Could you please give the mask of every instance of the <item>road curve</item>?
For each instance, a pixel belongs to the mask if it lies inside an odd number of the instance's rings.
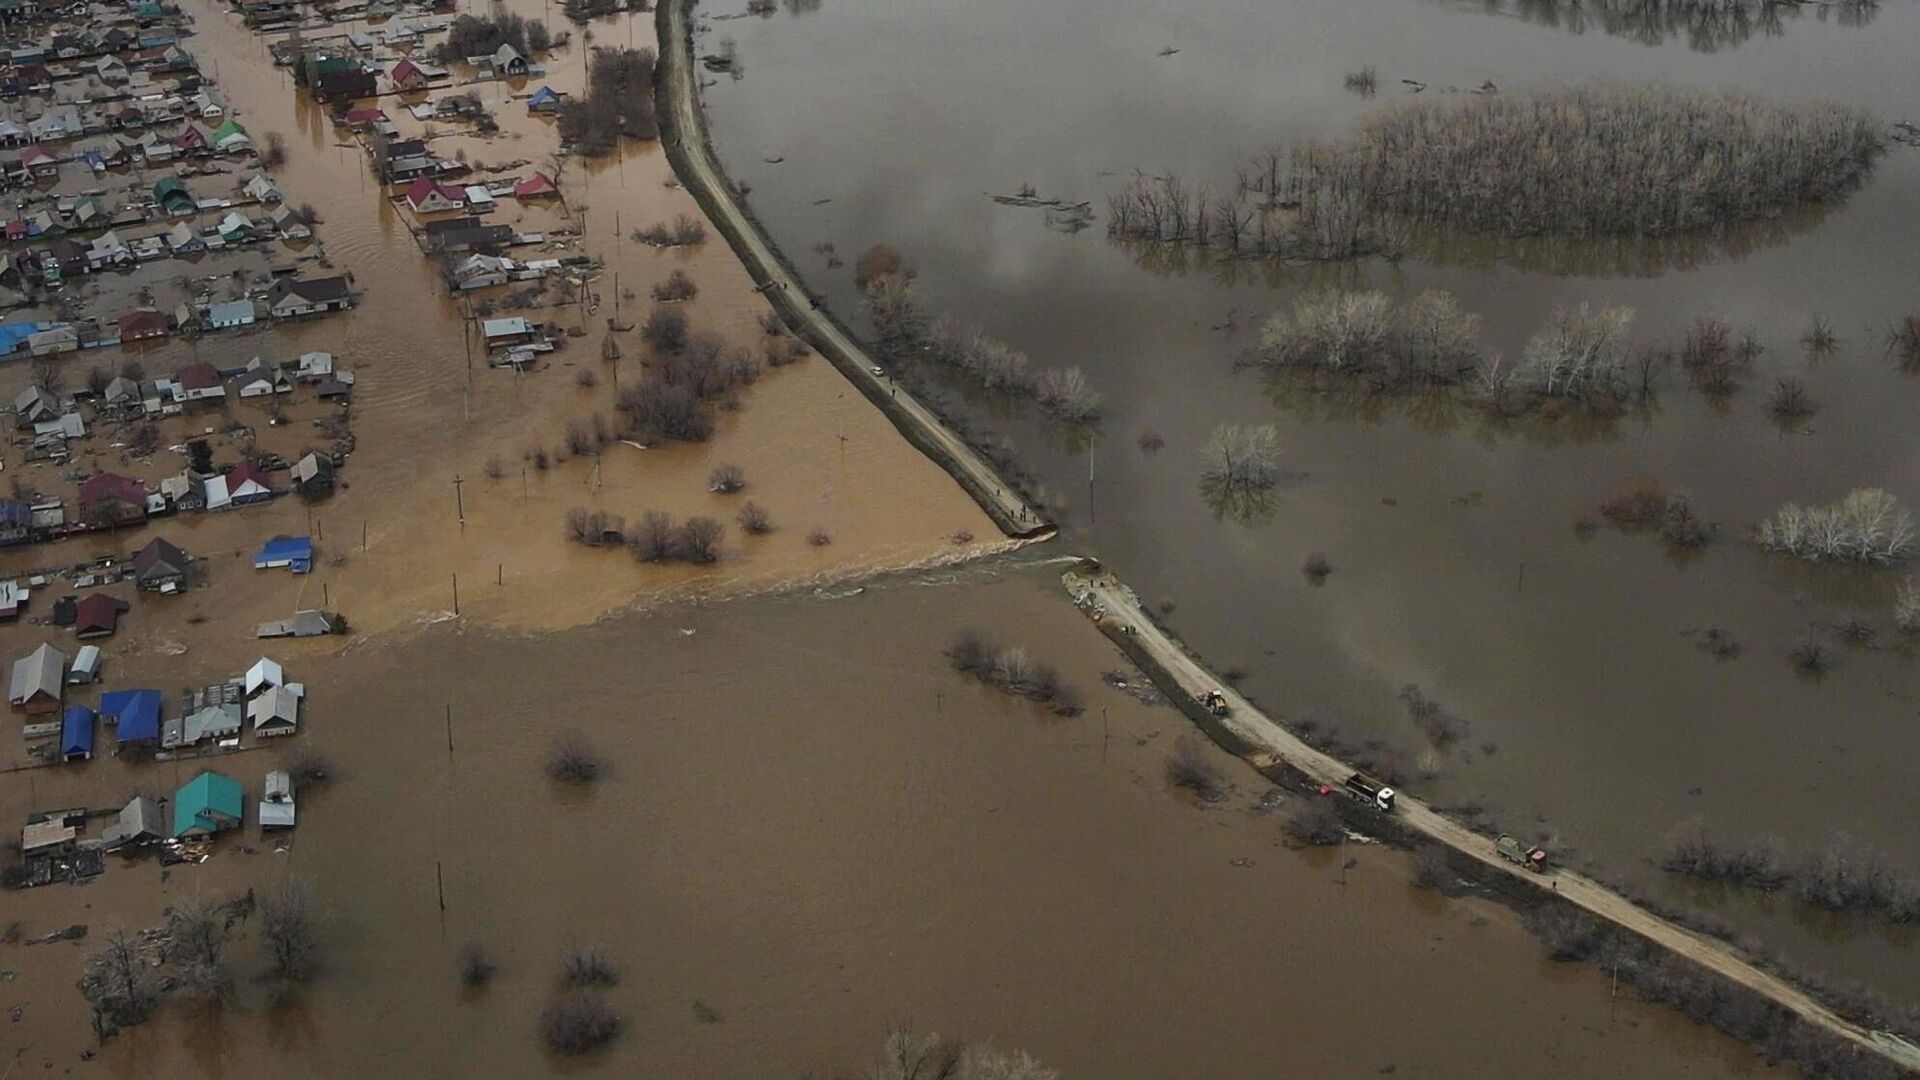
[[[1543,874],[1527,872],[1498,857],[1487,839],[1402,792],[1397,794],[1394,815],[1399,823],[1535,888],[1555,890],[1560,897],[1760,994],[1807,1022],[1840,1036],[1911,1071],[1920,1072],[1920,1049],[1889,1033],[1868,1030],[1838,1014],[1788,982],[1755,966],[1727,944],[1694,932],[1639,907],[1599,882],[1566,868],[1554,868]],[[1068,571],[1062,580],[1078,606],[1110,633],[1121,634],[1159,666],[1162,692],[1188,702],[1217,689],[1228,699],[1228,714],[1217,722],[1252,751],[1245,756],[1256,765],[1285,764],[1319,782],[1338,788],[1357,769],[1307,744],[1251,704],[1189,654],[1146,615],[1133,591],[1109,573],[1085,568]]]
[[[662,142],[677,176],[702,207],[789,328],[809,342],[890,419],[906,439],[944,468],[1009,537],[1037,539],[1053,532],[1054,524],[1002,479],[995,469],[923,403],[889,378],[848,331],[826,311],[813,305],[800,280],[741,202],[713,154],[699,101],[692,41],[691,13],[695,0],[659,0],[655,21],[660,50],[656,72],[655,97]]]

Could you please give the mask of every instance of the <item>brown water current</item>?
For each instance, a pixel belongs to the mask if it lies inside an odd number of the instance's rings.
[[[994,578],[981,569],[879,582],[856,595],[759,599],[626,616],[559,633],[515,637],[455,623],[432,627],[391,648],[288,660],[314,692],[304,733],[336,761],[337,779],[302,796],[302,824],[284,852],[250,830],[198,867],[117,863],[95,884],[10,894],[6,913],[32,938],[69,923],[148,926],[168,903],[309,881],[321,914],[322,972],[294,1006],[266,1005],[255,924],[232,946],[238,997],[224,1013],[176,1001],[78,1067],[91,1038],[73,979],[90,944],[0,945],[0,1006],[24,1003],[24,1022],[0,1024],[0,1050],[26,1076],[71,1065],[108,1076],[529,1076],[557,1067],[537,1046],[535,1018],[557,988],[560,951],[573,944],[605,947],[623,974],[608,996],[628,1025],[616,1046],[567,1073],[732,1078],[850,1071],[868,1060],[890,1022],[1030,1049],[1069,1077],[1433,1076],[1686,1077],[1772,1075],[1741,1045],[1611,989],[1597,969],[1551,964],[1505,908],[1478,900],[1449,901],[1413,886],[1406,857],[1371,846],[1299,853],[1281,845],[1277,817],[1252,811],[1264,786],[1236,762],[1205,748],[1234,789],[1224,802],[1203,807],[1167,788],[1163,762],[1189,723],[1097,681],[1123,660],[1059,599],[1052,570]],[[966,624],[1027,645],[1088,693],[1086,713],[1064,720],[949,671],[938,652]],[[102,790],[172,784],[175,767],[101,762],[0,784],[0,811],[12,820],[29,805],[99,801]],[[587,790],[558,787],[541,770],[552,738],[580,733],[604,756],[606,773]],[[466,941],[482,942],[501,968],[486,990],[461,990],[457,959]],[[223,766],[254,790],[277,750],[230,757]],[[251,657],[238,642],[194,657],[208,673]],[[134,679],[175,669],[149,662],[125,672]]]
[[[856,310],[850,272],[830,272],[813,245],[830,241],[846,259],[881,240],[907,253],[934,308],[961,313],[1048,365],[1079,364],[1107,398],[1106,418],[1093,440],[1054,430],[1001,401],[971,400],[967,409],[1012,438],[1065,515],[1067,539],[1116,568],[1216,670],[1244,670],[1243,689],[1285,718],[1327,721],[1351,744],[1375,739],[1406,765],[1409,787],[1444,804],[1479,804],[1497,823],[1672,899],[1703,903],[1806,967],[1866,979],[1900,1000],[1920,996],[1914,928],[1810,914],[1782,896],[1758,900],[1684,888],[1651,866],[1675,827],[1697,817],[1728,837],[1778,836],[1803,851],[1844,829],[1913,869],[1920,858],[1907,818],[1917,749],[1914,649],[1890,625],[1897,570],[1811,569],[1762,556],[1744,537],[1781,502],[1831,500],[1854,486],[1878,486],[1920,503],[1920,463],[1910,425],[1920,388],[1885,352],[1887,324],[1915,312],[1920,251],[1911,243],[1920,151],[1895,144],[1849,199],[1717,235],[1650,244],[1426,239],[1409,261],[1338,267],[1255,267],[1108,243],[1101,224],[1074,236],[1048,230],[1040,211],[993,204],[1022,185],[1097,209],[1134,169],[1227,183],[1238,155],[1268,144],[1337,135],[1422,82],[1430,95],[1492,83],[1508,91],[1594,78],[1740,88],[1787,100],[1832,98],[1898,121],[1920,96],[1920,4],[1886,3],[1867,25],[1806,15],[1708,52],[1681,36],[1577,33],[1517,15],[1519,6],[1363,0],[1347,3],[908,4],[848,1],[787,7],[770,19],[710,19],[702,49],[733,39],[744,74],[707,87],[716,145],[772,233],[840,312]],[[1587,302],[1635,307],[1634,340],[1673,346],[1696,316],[1716,316],[1755,334],[1767,350],[1729,401],[1706,400],[1670,371],[1654,406],[1612,422],[1495,423],[1443,403],[1375,400],[1301,389],[1231,365],[1262,319],[1311,285],[1450,290],[1484,318],[1483,347],[1513,357],[1554,307]],[[1278,424],[1294,479],[1254,516],[1223,516],[1199,491],[1203,443],[1219,422]],[[1705,554],[1676,559],[1653,536],[1574,528],[1617,481],[1642,473],[1688,493],[1721,533]],[[1787,652],[1854,616],[1876,624],[1875,646],[1837,646],[1838,666],[1821,679],[1795,674]],[[1396,696],[1410,682],[1470,722],[1471,735],[1450,752],[1427,746]],[[1785,428],[1767,417],[1764,397],[1780,377],[1803,379],[1819,411]],[[1837,353],[1810,360],[1799,340],[1819,314],[1838,330]],[[1745,651],[1719,663],[1689,633],[1724,626]],[[1382,92],[1370,101],[1341,90],[1344,73],[1373,64]],[[1299,570],[1316,549],[1335,566],[1322,586]],[[1149,430],[1166,440],[1158,454],[1135,446]]]

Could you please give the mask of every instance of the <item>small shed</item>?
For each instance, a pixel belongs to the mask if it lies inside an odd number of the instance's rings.
[[[261,657],[248,669],[243,678],[243,689],[246,697],[250,699],[267,690],[287,685],[282,664],[269,658]]]
[[[314,609],[297,611],[291,619],[270,621],[259,625],[256,636],[260,638],[301,637],[311,637],[345,633],[346,621],[335,613]]]
[[[300,494],[309,498],[316,498],[330,493],[334,486],[334,465],[331,458],[310,451],[299,459],[292,468],[291,475],[294,483]]]
[[[259,822],[262,830],[293,828],[296,822],[296,808],[294,799],[292,778],[286,770],[275,770],[265,774],[263,796],[259,804]]]
[[[304,536],[296,537],[281,535],[270,538],[254,558],[255,569],[288,568],[292,573],[303,574],[310,572],[313,555],[313,546],[310,538]]]
[[[527,97],[527,107],[530,112],[557,112],[566,95],[544,84]]]
[[[240,827],[243,821],[243,793],[239,781],[213,771],[204,771],[176,791],[173,807],[173,837],[180,838],[210,835]]]
[[[62,761],[68,762],[89,760],[94,756],[95,740],[95,711],[88,706],[76,704],[68,707],[64,713],[61,730],[60,753]]]
[[[88,644],[80,647],[77,651],[66,680],[68,685],[73,686],[91,684],[98,681],[103,658],[102,650],[96,645]]]

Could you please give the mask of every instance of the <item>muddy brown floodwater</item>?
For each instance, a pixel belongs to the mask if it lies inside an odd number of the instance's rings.
[[[684,305],[693,326],[758,350],[762,303],[722,242],[658,252],[615,231],[700,211],[688,194],[668,187],[666,159],[655,144],[637,144],[601,162],[570,161],[561,180],[568,207],[586,228],[581,247],[606,263],[594,316],[575,305],[531,310],[530,317],[588,330],[554,355],[549,369],[524,375],[486,368],[453,300],[408,232],[404,208],[382,198],[363,153],[270,62],[266,44],[224,6],[192,3],[193,52],[253,133],[285,133],[291,158],[275,175],[290,204],[313,203],[324,221],[316,229],[337,272],[350,272],[364,297],[352,313],[252,334],[219,334],[135,352],[152,378],[197,359],[237,368],[257,354],[281,362],[309,349],[327,349],[358,376],[352,415],[357,445],[335,498],[311,507],[288,498],[261,510],[168,519],[151,527],[195,554],[216,556],[217,589],[185,602],[226,630],[247,634],[256,623],[324,602],[366,631],[385,631],[451,615],[456,574],[462,615],[525,628],[568,626],[621,606],[681,596],[740,593],[979,554],[999,541],[982,512],[818,357],[766,373],[720,418],[711,442],[641,450],[621,442],[542,471],[523,460],[536,446],[560,453],[566,423],[612,413],[618,386],[639,380],[645,347],[634,333],[615,334],[623,355],[616,374],[600,355],[609,315],[635,325],[646,315],[648,288],[678,267],[696,279],[701,295]],[[563,539],[562,517],[571,506],[601,508],[632,519],[647,509],[714,516],[729,527],[725,559],[713,568],[639,567],[619,551],[587,551]],[[463,152],[475,165],[528,162],[509,176],[547,167],[558,140],[549,120],[529,115],[522,99],[540,84],[517,80],[476,86],[504,129],[496,139],[452,138],[441,153]],[[323,564],[310,579],[255,575],[234,557],[279,532],[316,534]],[[30,467],[26,482],[72,499],[70,472],[177,473],[183,460],[163,451],[161,465],[140,466],[100,444],[68,468]],[[123,533],[6,552],[4,568],[41,567],[137,548],[146,533]],[[559,211],[504,202],[489,220],[533,231],[567,223]],[[543,81],[565,92],[579,89],[584,46],[555,51]],[[175,639],[184,604],[143,604],[127,623],[136,635],[158,626]],[[764,504],[777,528],[768,536],[747,538],[732,524],[743,496]],[[744,468],[749,490],[731,498],[707,492],[707,472],[722,461]],[[69,386],[79,386],[85,369],[123,359],[105,350],[71,355]],[[12,393],[31,377],[23,363],[0,373],[0,388]],[[419,96],[380,100],[408,131],[421,127],[400,109]],[[230,417],[263,428],[265,411],[236,401]],[[261,444],[289,443],[297,453],[307,435],[267,433]],[[576,386],[578,367],[596,371],[597,387]],[[486,479],[488,458],[500,458],[506,476]],[[828,547],[807,542],[815,527],[833,537]],[[209,412],[199,422],[224,427],[226,416]]]
[[[1373,1075],[1618,1077],[1743,1076],[1766,1072],[1746,1048],[1664,1010],[1613,997],[1599,970],[1552,965],[1506,909],[1481,900],[1449,901],[1411,885],[1406,857],[1370,846],[1300,853],[1281,846],[1277,817],[1253,813],[1258,779],[1209,746],[1208,760],[1235,784],[1227,801],[1202,808],[1167,788],[1162,765],[1188,722],[1097,681],[1123,660],[1059,596],[1051,568],[991,576],[984,568],[877,582],[856,595],[756,599],[683,608],[528,638],[436,625],[391,648],[303,661],[315,718],[304,733],[336,759],[338,779],[302,797],[301,826],[284,854],[249,832],[200,866],[113,865],[94,885],[12,894],[7,911],[32,937],[69,923],[148,925],[168,902],[309,880],[322,913],[323,971],[296,1007],[267,1008],[251,927],[234,947],[239,1000],[223,1015],[178,1002],[105,1046],[95,1075],[528,1076],[550,1069],[533,1031],[568,944],[603,945],[624,972],[610,996],[629,1030],[588,1072],[690,1077],[796,1076],[863,1065],[891,1021],[1029,1049],[1070,1077]],[[26,1076],[74,1065],[91,1040],[75,979],[87,943],[0,947],[0,1004],[25,1003],[26,1023],[0,1025],[0,1045]],[[948,671],[938,651],[965,624],[1030,644],[1089,694],[1085,714],[1063,721]],[[606,759],[607,773],[587,791],[559,789],[541,771],[547,746],[563,730],[585,735]],[[93,772],[41,770],[33,793],[41,805],[89,795],[109,761]],[[467,940],[483,942],[501,966],[493,985],[470,996],[457,983],[458,954]],[[272,753],[240,755],[226,766],[254,787]],[[0,808],[13,821],[27,793],[9,777]],[[239,647],[205,659],[239,661]]]
[[[857,309],[851,278],[810,252],[827,241],[848,257],[881,240],[908,253],[933,308],[961,313],[1046,364],[1079,364],[1107,398],[1106,416],[1091,446],[1000,402],[974,399],[965,407],[1015,442],[1064,513],[1066,539],[1113,566],[1217,670],[1242,669],[1249,694],[1286,719],[1320,718],[1354,744],[1375,739],[1406,763],[1410,788],[1445,805],[1479,804],[1499,823],[1671,899],[1707,904],[1806,967],[1867,979],[1900,1000],[1920,996],[1914,927],[1812,916],[1789,901],[1696,893],[1652,867],[1675,826],[1697,817],[1729,837],[1776,835],[1804,851],[1842,829],[1920,868],[1908,807],[1919,736],[1914,649],[1890,625],[1897,570],[1808,569],[1762,556],[1743,537],[1783,501],[1827,501],[1855,486],[1880,486],[1920,505],[1920,459],[1911,422],[1920,387],[1885,355],[1888,322],[1915,312],[1920,256],[1909,227],[1920,190],[1920,150],[1895,144],[1851,198],[1722,235],[1656,245],[1508,243],[1438,236],[1403,263],[1315,269],[1228,265],[1108,243],[1102,223],[1074,236],[1048,230],[1041,213],[989,201],[1022,185],[1095,208],[1136,169],[1226,183],[1241,152],[1301,138],[1335,136],[1424,82],[1429,96],[1484,83],[1517,90],[1591,78],[1737,87],[1784,99],[1835,98],[1898,121],[1920,100],[1920,4],[1884,3],[1867,25],[1807,13],[1713,51],[1684,34],[1633,35],[1516,17],[1547,5],[1317,0],[953,5],[851,1],[790,6],[771,19],[710,20],[702,48],[733,38],[745,73],[707,87],[715,145],[775,237],[841,313]],[[1451,290],[1484,318],[1484,348],[1515,357],[1553,307],[1586,301],[1635,307],[1634,340],[1673,346],[1697,315],[1752,329],[1767,350],[1730,402],[1708,402],[1670,372],[1654,409],[1610,423],[1488,424],[1471,411],[1302,393],[1231,365],[1262,319],[1312,285]],[[1278,424],[1293,479],[1254,520],[1223,519],[1198,491],[1202,445],[1219,422]],[[1721,536],[1702,556],[1675,560],[1652,536],[1573,529],[1615,482],[1642,473],[1690,493]],[[1838,668],[1817,681],[1796,675],[1786,658],[1795,643],[1856,615],[1878,627],[1878,647],[1840,647]],[[1470,722],[1471,735],[1447,754],[1426,746],[1396,696],[1410,682]],[[1764,413],[1767,390],[1783,376],[1804,379],[1820,411],[1784,430]],[[1745,646],[1739,659],[1718,663],[1685,635],[1716,623]],[[1818,313],[1839,329],[1838,353],[1812,363],[1798,342]],[[1382,90],[1372,101],[1342,91],[1343,73],[1373,64]],[[1299,568],[1317,549],[1335,568],[1319,588]],[[1147,430],[1166,440],[1158,454],[1135,446]]]

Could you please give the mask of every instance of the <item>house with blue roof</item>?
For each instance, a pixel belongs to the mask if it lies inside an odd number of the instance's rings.
[[[255,569],[287,568],[296,575],[310,572],[313,555],[313,546],[310,538],[304,536],[296,537],[281,535],[270,539],[254,557]]]
[[[95,744],[95,711],[87,706],[78,704],[67,707],[63,717],[60,750],[61,759],[67,762],[88,760],[93,757]]]
[[[101,695],[98,708],[99,714],[115,725],[117,749],[122,749],[136,745],[158,745],[161,738],[161,692],[153,689],[131,689],[105,692]]]
[[[23,350],[29,338],[34,334],[46,328],[48,324],[32,321],[14,320],[0,323],[0,356]]]
[[[549,86],[543,85],[527,98],[527,107],[530,112],[554,112],[558,110],[564,99],[565,95],[555,90]]]
[[[238,780],[212,771],[203,771],[177,790],[173,804],[173,838],[186,838],[212,835],[219,832],[240,828],[243,821],[243,792]]]

